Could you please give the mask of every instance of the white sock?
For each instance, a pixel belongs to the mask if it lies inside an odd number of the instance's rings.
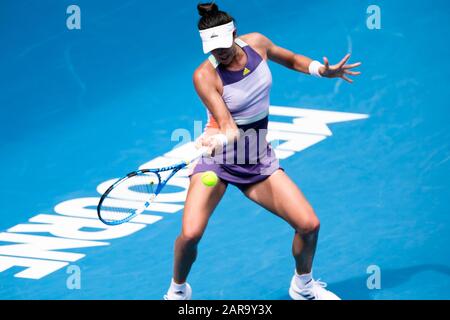
[[[170,290],[173,292],[177,292],[182,291],[184,293],[186,290],[186,282],[182,284],[179,284],[175,283],[173,277],[171,281]]]
[[[312,280],[312,270],[310,273],[299,275],[295,269],[295,280],[294,280],[297,287],[301,289],[306,287]]]

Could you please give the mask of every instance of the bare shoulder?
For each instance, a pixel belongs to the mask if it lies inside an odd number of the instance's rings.
[[[250,33],[239,36],[240,40],[241,39],[248,44],[254,49],[258,51],[266,60],[267,58],[267,51],[270,47],[272,43],[269,38],[262,34],[257,32],[252,32],[254,33]]]
[[[214,82],[216,78],[216,72],[214,68],[207,58],[202,64],[200,64],[194,72],[193,77],[194,83],[201,82]]]
[[[250,33],[240,36],[241,39],[250,45],[267,49],[271,44],[271,40],[269,38],[262,34],[257,32],[252,32],[254,33]]]
[[[193,82],[196,89],[199,94],[201,93],[204,94],[207,92],[211,92],[213,88],[220,92],[221,88],[221,84],[220,79],[215,69],[208,59],[201,64],[196,69],[193,74]]]

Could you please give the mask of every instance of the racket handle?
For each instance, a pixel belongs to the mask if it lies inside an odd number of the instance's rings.
[[[188,164],[204,155],[208,155],[208,148],[206,147],[202,147],[200,148],[195,150],[193,154],[187,159],[186,160],[186,164]]]

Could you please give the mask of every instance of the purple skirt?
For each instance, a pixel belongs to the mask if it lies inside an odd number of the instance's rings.
[[[210,158],[206,157],[201,157],[195,166],[191,175],[202,172],[209,171],[214,171],[222,181],[236,186],[242,190],[249,186],[266,179],[280,168],[279,163],[271,146],[266,140],[268,121],[268,117],[250,124],[237,126],[241,131],[241,138],[233,144],[231,144],[222,152]]]

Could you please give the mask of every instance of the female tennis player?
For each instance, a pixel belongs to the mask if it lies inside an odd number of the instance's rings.
[[[350,56],[346,55],[337,65],[330,65],[326,57],[323,64],[275,45],[266,37],[258,32],[237,36],[234,20],[228,13],[219,10],[215,3],[198,4],[198,10],[201,17],[198,23],[204,53],[211,53],[208,59],[201,64],[195,72],[193,78],[196,91],[207,108],[208,120],[204,133],[198,141],[200,145],[208,147],[212,157],[202,157],[193,169],[184,209],[181,233],[175,241],[174,271],[170,287],[164,298],[168,300],[191,300],[192,290],[186,280],[197,255],[197,247],[212,213],[224,194],[229,183],[236,186],[250,199],[283,219],[292,226],[295,232],[293,240],[292,251],[295,262],[295,270],[290,284],[289,293],[292,299],[301,300],[326,300],[339,299],[335,294],[327,290],[324,282],[313,280],[312,267],[318,237],[320,222],[313,209],[299,189],[281,168],[270,144],[266,142],[270,94],[272,79],[267,60],[271,60],[293,70],[318,77],[339,78],[352,82],[349,76],[355,76],[361,73],[352,70],[361,63],[346,64]],[[212,187],[205,186],[201,178],[204,171],[214,171],[219,178],[218,183]]]

